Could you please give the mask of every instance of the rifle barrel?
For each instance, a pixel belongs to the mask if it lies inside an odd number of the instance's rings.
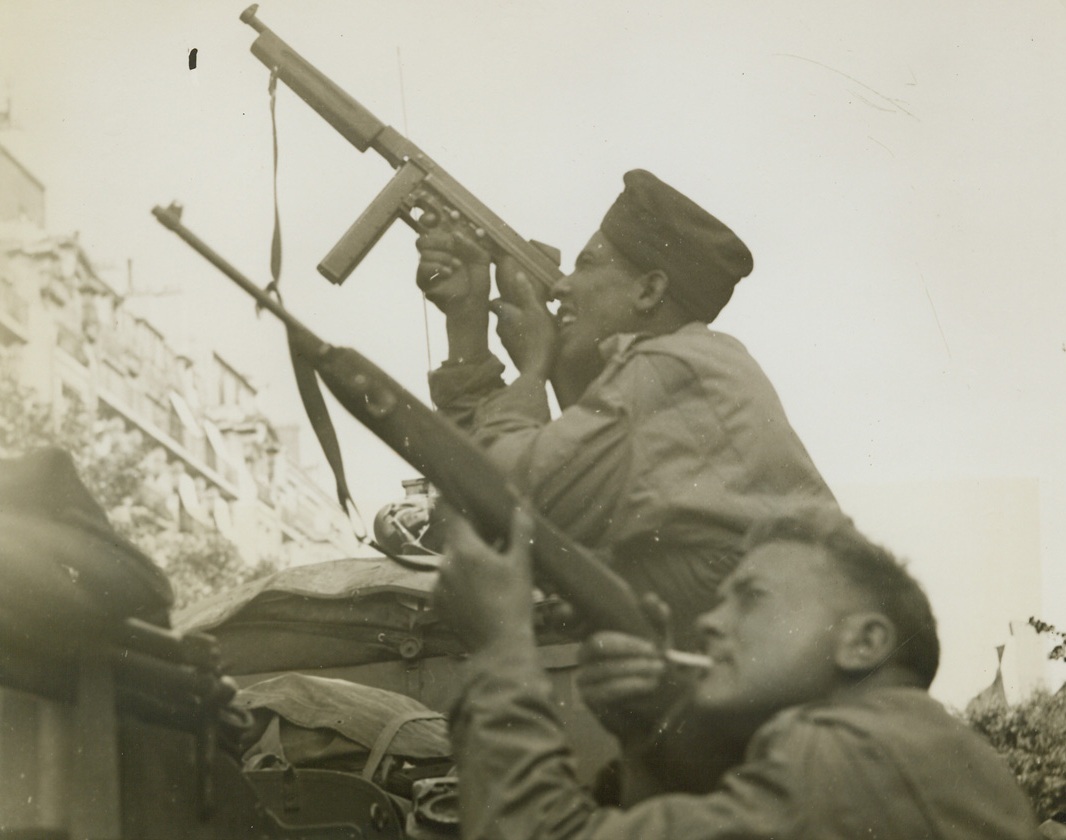
[[[155,206],[152,210],[153,215],[166,227],[175,233],[247,293],[254,298],[258,306],[268,311],[297,333],[312,340],[318,352],[325,352],[331,347],[316,337],[312,331],[302,323],[265,290],[259,287],[184,225],[181,221],[182,206],[176,202],[165,208]]]

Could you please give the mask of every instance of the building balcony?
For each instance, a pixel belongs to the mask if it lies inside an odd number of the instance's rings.
[[[133,349],[129,342],[123,340],[121,336],[108,330],[102,330],[99,337],[98,350],[101,360],[108,363],[117,370],[130,375],[138,375],[142,367],[142,362]]]
[[[86,349],[86,342],[83,336],[63,324],[57,325],[56,342],[57,347],[62,350],[83,366],[88,366],[89,361]]]
[[[196,474],[200,475],[219,489],[225,498],[232,500],[238,498],[238,477],[235,470],[227,463],[221,471],[208,466],[203,438],[190,439],[188,446],[174,438],[166,430],[169,423],[169,414],[153,400],[128,388],[124,389],[124,395],[106,384],[102,383],[98,396],[104,407],[134,426],[182,462]]]

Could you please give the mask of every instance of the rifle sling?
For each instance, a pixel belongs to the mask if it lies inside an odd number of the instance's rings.
[[[336,493],[341,508],[347,512],[351,496],[347,485],[339,442],[318,383],[314,366],[301,355],[296,337],[291,327],[286,326],[288,344],[298,391],[306,413],[335,479]],[[268,86],[271,124],[273,163],[273,200],[274,220],[270,257],[271,282],[266,286],[266,291],[271,294],[281,303],[280,282],[282,263],[282,243],[277,181],[279,156],[276,111],[276,95],[278,72],[276,68],[270,74]]]

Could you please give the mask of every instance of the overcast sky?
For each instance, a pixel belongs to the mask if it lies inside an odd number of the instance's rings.
[[[1066,412],[1066,4],[1061,0],[952,0],[712,2],[596,0],[511,3],[485,0],[275,3],[261,3],[259,18],[378,116],[409,136],[524,235],[562,247],[566,269],[619,191],[625,170],[646,167],[729,223],[751,247],[756,266],[715,326],[744,341],[778,388],[789,416],[844,505],[873,536],[908,556],[935,600],[948,650],[939,694],[958,704],[989,682],[1006,621],[1036,612],[1066,625],[1066,446],[1062,437]],[[194,339],[216,346],[260,385],[266,406],[284,420],[300,417],[280,330],[149,214],[152,205],[183,201],[187,225],[260,283],[266,281],[272,218],[268,71],[247,52],[255,33],[237,20],[244,3],[0,0],[0,88],[11,100],[12,124],[0,137],[47,185],[50,230],[79,232],[92,260],[123,268],[130,257],[138,291],[181,289],[183,294],[137,299],[179,346]],[[278,95],[285,298],[295,313],[329,340],[355,346],[424,397],[428,343],[422,303],[415,289],[413,235],[402,226],[390,234],[344,286],[332,288],[313,268],[392,174],[382,159],[358,153],[286,89]],[[355,425],[342,421],[356,498],[369,519],[412,472]],[[428,350],[435,365],[445,354],[441,322],[430,312]]]

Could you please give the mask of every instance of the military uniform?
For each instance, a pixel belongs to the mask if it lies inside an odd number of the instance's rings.
[[[606,366],[579,398],[552,421],[543,382],[523,375],[506,388],[502,380],[503,365],[494,357],[445,364],[430,376],[431,395],[439,410],[473,433],[512,480],[546,516],[583,545],[611,551],[610,562],[637,592],[654,591],[672,608],[679,645],[696,615],[713,604],[717,585],[738,561],[741,539],[752,522],[780,504],[822,502],[835,508],[836,502],[789,423],[775,391],[762,370],[737,340],[707,328],[754,265],[750,251],[730,228],[682,194],[643,169],[624,174],[624,190],[608,210],[597,233],[632,270],[620,275],[667,278],[662,299],[625,320],[609,304],[599,312],[596,300],[585,298],[586,311],[578,316],[566,310],[577,285],[595,283],[602,270],[581,264],[555,288],[561,310],[560,343],[565,349],[567,328],[583,318],[605,318],[607,334],[595,336]],[[679,316],[644,334],[634,334],[667,298]],[[611,337],[609,330],[619,323],[629,324]]]
[[[848,700],[810,704],[785,710],[765,723],[749,742],[743,762],[725,775],[713,792],[702,796],[673,794],[655,797],[626,810],[598,808],[576,783],[572,759],[554,714],[547,681],[529,651],[485,651],[472,656],[470,683],[453,712],[451,740],[461,769],[461,820],[464,838],[650,840],[657,838],[803,840],[921,840],[1031,840],[1039,835],[1029,804],[1008,771],[988,744],[944,711],[924,690],[904,687],[857,690]]]
[[[673,609],[679,630],[690,627],[695,615],[708,608],[718,583],[736,562],[743,534],[755,519],[790,501],[820,501],[835,507],[833,496],[789,423],[776,392],[756,362],[738,340],[696,322],[662,336],[619,335],[601,344],[607,367],[578,400],[552,421],[544,389],[524,387],[524,379],[505,387],[500,376],[504,367],[494,358],[474,364],[446,365],[431,374],[431,393],[441,411],[471,431],[522,492],[527,493],[541,511],[578,541],[593,548],[612,548],[612,563],[637,591],[656,591]]]

